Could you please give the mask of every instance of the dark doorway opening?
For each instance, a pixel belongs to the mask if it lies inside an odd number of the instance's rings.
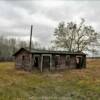
[[[67,68],[70,68],[70,55],[66,55],[66,64]]]
[[[55,55],[55,69],[57,69],[58,68],[60,64],[59,65],[60,59],[60,55]]]
[[[50,70],[50,56],[43,56],[43,70]]]
[[[23,54],[22,59],[22,66],[24,69],[25,65],[25,56]]]
[[[34,59],[34,67],[37,68],[39,67],[39,57],[37,55]]]
[[[82,57],[76,57],[76,68],[78,69],[82,68]]]

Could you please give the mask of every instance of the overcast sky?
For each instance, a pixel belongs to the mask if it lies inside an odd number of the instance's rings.
[[[47,44],[48,45],[53,37],[54,30],[57,26],[59,22],[64,21],[67,23],[68,22],[73,21],[77,23],[79,23],[81,18],[85,18],[86,22],[87,23],[91,25],[98,31],[100,31],[100,3],[98,0],[96,1],[90,1],[84,0],[86,1],[77,0],[73,0],[69,1],[65,0],[49,0],[51,1],[45,0],[6,0],[0,0],[0,35],[3,35],[7,37],[15,37],[19,39],[29,40],[30,31],[30,27],[31,23],[34,27],[33,30],[33,40],[36,41],[40,42],[43,45]]]

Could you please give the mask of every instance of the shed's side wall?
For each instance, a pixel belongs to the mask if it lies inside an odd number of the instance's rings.
[[[20,53],[16,55],[15,60],[15,65],[17,69],[31,70],[32,60],[31,62],[32,58],[31,60],[32,57],[32,54],[29,54],[29,53],[25,51],[21,51]],[[23,58],[24,58],[24,59],[23,60]]]

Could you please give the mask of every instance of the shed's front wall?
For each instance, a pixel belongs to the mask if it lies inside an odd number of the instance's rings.
[[[67,68],[71,69],[80,68],[85,68],[86,66],[86,56],[84,55],[73,55],[75,54],[71,55],[70,54],[66,55],[52,55],[52,69],[69,69]],[[80,57],[81,58],[81,62],[77,62],[77,57]],[[79,65],[77,64],[80,63]],[[77,66],[78,66],[78,67],[77,68]]]
[[[22,50],[21,52],[20,50],[20,53],[16,55],[15,64],[16,64],[16,68],[21,69],[30,70],[34,70],[34,68],[39,68],[37,69],[42,70],[46,68],[47,67],[51,67],[47,69],[53,70],[60,69],[76,68],[77,68],[77,57],[81,57],[83,59],[81,59],[82,61],[81,66],[78,68],[85,68],[86,66],[86,55],[78,55],[70,54],[72,55],[68,54],[32,54],[26,51]],[[43,56],[49,56],[50,58],[50,62],[47,63],[51,63],[46,65],[51,65],[49,66],[45,66],[44,68],[43,60],[46,60],[44,59],[45,57]],[[36,60],[35,58],[39,59],[37,60],[38,62],[38,67],[35,66],[35,60]]]
[[[63,69],[67,68],[66,63],[66,55],[52,55],[52,69]]]

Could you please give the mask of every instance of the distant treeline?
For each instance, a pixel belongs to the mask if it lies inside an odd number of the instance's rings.
[[[87,57],[87,59],[100,59],[100,57]]]
[[[0,56],[0,62],[5,61],[14,61],[14,57],[12,56]]]
[[[29,47],[29,41],[21,40],[13,38],[6,38],[2,36],[0,36],[0,61],[3,60],[8,60],[6,59],[10,60],[13,59],[12,55],[19,49],[22,47],[27,48]],[[40,48],[40,47],[39,43],[35,42],[34,44],[32,41],[32,48]]]

